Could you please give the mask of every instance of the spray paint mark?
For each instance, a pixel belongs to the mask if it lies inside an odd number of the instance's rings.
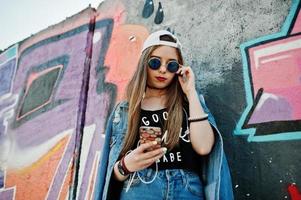
[[[288,191],[290,195],[291,199],[292,200],[301,200],[301,194],[299,190],[298,189],[297,185],[295,184],[290,184],[292,185],[288,186]]]
[[[152,14],[154,11],[154,5],[153,0],[146,0],[144,6],[142,14],[143,18],[149,18]]]
[[[131,36],[130,35],[129,40],[132,42],[136,41],[136,37],[135,36]]]
[[[159,2],[159,6],[157,11],[156,14],[155,19],[154,20],[155,24],[161,24],[164,18],[164,14],[161,2]]]
[[[172,30],[169,26],[166,30],[172,33],[173,34],[175,34],[175,30]]]

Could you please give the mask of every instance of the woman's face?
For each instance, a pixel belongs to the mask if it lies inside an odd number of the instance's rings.
[[[167,87],[172,81],[176,74],[171,72],[167,70],[167,65],[169,61],[179,61],[177,50],[176,48],[168,46],[160,46],[154,50],[150,55],[150,59],[155,58],[159,58],[161,62],[161,66],[157,70],[151,69],[148,65],[147,70],[147,85],[154,88],[163,89]]]

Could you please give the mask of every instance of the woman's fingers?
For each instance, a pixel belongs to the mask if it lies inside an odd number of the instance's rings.
[[[152,142],[147,142],[149,143],[142,144],[129,154],[125,157],[125,163],[129,170],[132,171],[137,171],[143,169],[147,167],[154,162],[159,159],[166,153],[167,149],[166,147],[161,148],[157,148],[153,150],[150,151],[149,148],[155,147],[157,144],[156,140]]]
[[[164,148],[160,148],[144,153],[141,157],[143,160],[155,157],[163,153],[164,154],[166,153],[167,149],[166,147],[162,147]]]
[[[162,153],[154,157],[144,160],[143,165],[144,163],[145,167],[147,167],[151,165],[153,163],[161,158],[165,153]]]
[[[177,72],[176,73],[176,74],[180,74],[182,71],[184,67],[185,66],[181,65],[180,66]]]
[[[187,66],[186,67],[182,65],[180,65],[180,67],[176,73],[177,74],[183,76],[185,72],[186,75],[189,74],[190,68],[191,67]]]
[[[142,153],[146,151],[150,148],[155,146],[156,144],[157,146],[157,141],[153,141],[151,142],[145,143],[140,145],[137,150],[138,150],[139,153]]]

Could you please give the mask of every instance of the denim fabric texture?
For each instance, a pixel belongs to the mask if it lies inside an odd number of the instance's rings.
[[[233,194],[232,183],[229,168],[223,148],[223,140],[212,115],[206,105],[203,95],[199,95],[200,102],[204,110],[208,115],[208,120],[214,130],[215,136],[215,143],[213,148],[209,155],[207,156],[202,166],[200,173],[201,174],[205,198],[207,200],[230,200],[234,199]],[[95,189],[94,198],[100,200],[107,200],[108,194],[115,191],[110,191],[110,184],[113,178],[112,175],[114,165],[116,162],[120,153],[127,127],[127,113],[128,103],[124,101],[120,103],[115,107],[108,120],[105,135],[105,141],[102,152],[102,156],[100,160],[96,185]],[[200,187],[199,191],[203,189]]]
[[[146,184],[139,179],[137,175],[135,176],[131,185],[130,189],[126,192],[126,188],[129,182],[129,178],[124,182],[123,191],[122,189],[120,200],[132,200],[136,199],[151,200],[204,200],[204,196],[203,185],[198,174],[192,172],[187,170],[176,169],[164,170],[160,170],[157,175],[153,182]],[[144,181],[148,181],[152,180],[155,175],[155,170],[151,169],[145,169],[138,172],[140,176]]]

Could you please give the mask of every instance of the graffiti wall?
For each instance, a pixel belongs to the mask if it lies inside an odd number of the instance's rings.
[[[244,124],[240,128],[237,133],[243,133],[251,135],[248,140],[252,141],[293,140],[301,138],[301,110],[299,109],[301,105],[300,63],[301,48],[300,44],[301,38],[301,12],[299,12],[297,4],[294,4],[281,31],[276,34],[267,36],[241,44],[241,48],[244,61],[244,73],[247,102],[249,106],[244,114],[244,118],[240,121]]]
[[[64,199],[73,192],[69,187],[74,184],[73,180],[79,168],[77,164],[80,155],[79,151],[81,135],[86,132],[92,135],[95,130],[95,124],[85,125],[83,119],[84,113],[83,108],[86,104],[87,89],[84,87],[87,80],[86,74],[89,70],[89,61],[91,57],[89,50],[92,31],[94,11],[91,9],[87,9],[68,21],[58,25],[47,31],[42,32],[20,43],[16,50],[15,59],[7,56],[6,61],[7,68],[6,73],[13,72],[10,76],[3,75],[5,81],[11,85],[10,98],[14,97],[18,100],[11,109],[13,113],[8,122],[4,130],[2,139],[7,147],[7,155],[3,155],[5,162],[3,188],[0,193],[1,199]]]
[[[221,1],[158,1],[154,0],[134,1],[106,0],[96,8],[89,7],[69,18],[11,46],[0,54],[0,199],[92,199],[98,196],[97,179],[107,117],[115,104],[123,99],[126,85],[136,68],[142,43],[153,30],[164,29],[174,32],[179,38],[184,47],[183,52],[185,63],[195,70],[197,87],[204,95],[208,106],[215,117],[224,139],[224,144],[230,165],[235,199],[301,199],[301,162],[299,149],[301,136],[301,6],[300,0],[288,1],[265,0],[261,2]]]

